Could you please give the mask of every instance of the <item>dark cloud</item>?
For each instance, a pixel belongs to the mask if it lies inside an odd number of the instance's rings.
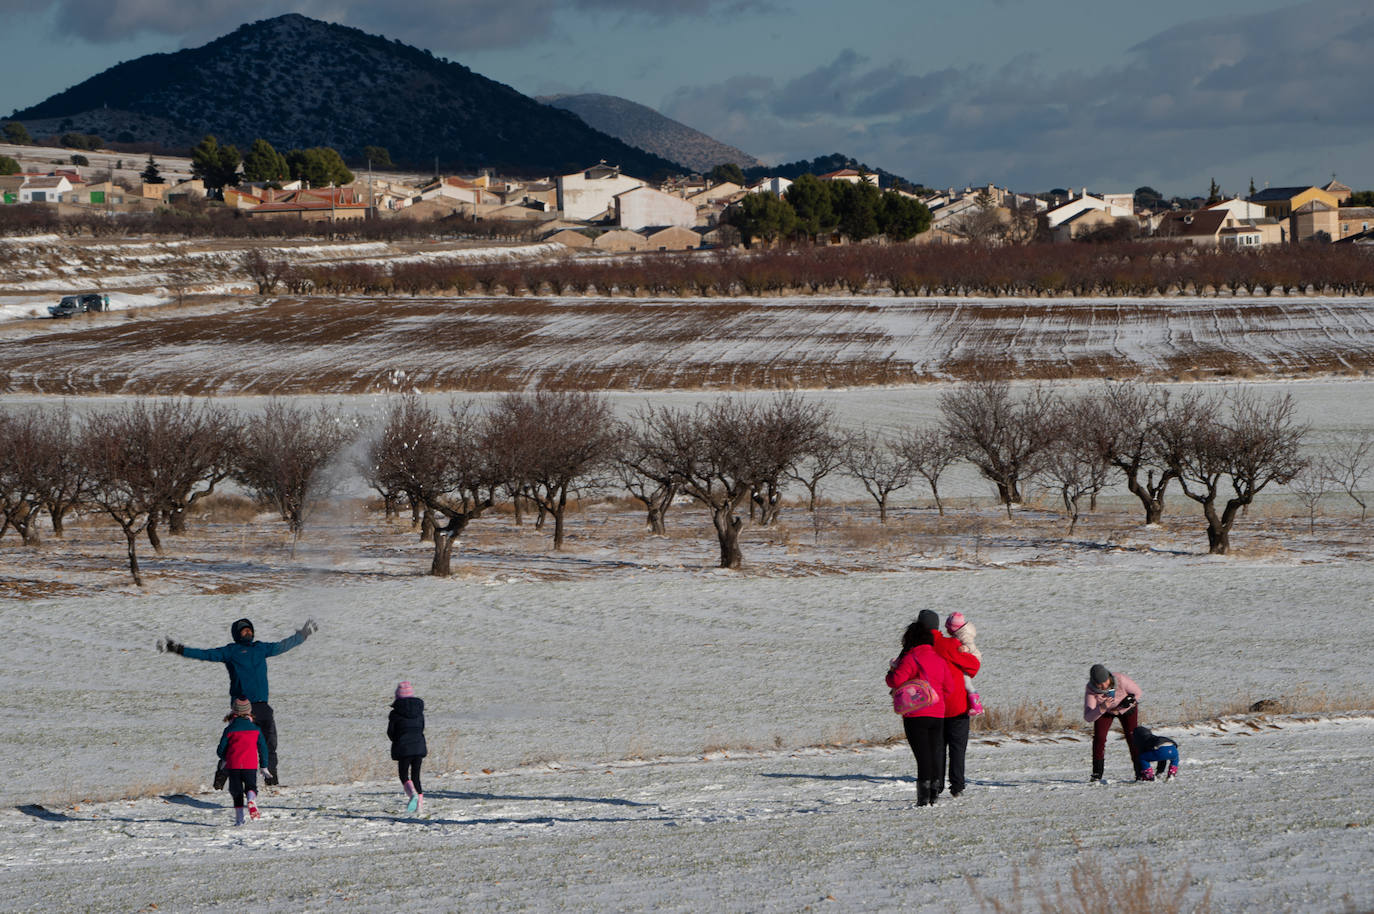
[[[414,0],[401,9],[394,4],[365,0],[205,0],[193,4],[178,0],[57,0],[49,5],[31,0],[0,0],[0,12],[51,16],[59,35],[78,37],[96,43],[121,41],[137,35],[168,35],[190,44],[230,31],[242,23],[292,12],[360,28],[435,50],[449,51],[521,47],[553,36],[556,13],[614,15],[625,21],[667,22],[680,19],[713,20],[774,9],[770,0],[565,0],[559,4],[543,0]]]
[[[665,113],[769,161],[791,160],[820,151],[841,151],[916,180],[942,184],[997,182],[1032,190],[1085,184],[1118,188],[1206,183],[1210,174],[1239,191],[1250,175],[1277,183],[1324,180],[1332,170],[1374,187],[1374,53],[1374,7],[1365,0],[1316,0],[1275,11],[1222,19],[1202,19],[1167,29],[1125,50],[1116,65],[1090,70],[1049,69],[1062,55],[1053,46],[992,69],[972,66],[923,72],[909,62],[873,62],[851,49],[787,82],[739,80],[679,90],[665,102]]]

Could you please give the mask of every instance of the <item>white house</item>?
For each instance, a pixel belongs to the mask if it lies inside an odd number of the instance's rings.
[[[557,206],[564,218],[582,221],[596,219],[615,207],[615,196],[645,185],[643,181],[621,174],[619,166],[608,166],[604,162],[590,169],[557,177]]]
[[[750,193],[768,192],[780,197],[784,195],[794,181],[783,177],[770,177],[751,184],[747,189]]]
[[[1046,214],[1049,228],[1053,229],[1063,222],[1090,210],[1103,211],[1114,217],[1129,217],[1134,215],[1133,195],[1128,193],[1124,194],[1108,194],[1098,197],[1088,194],[1085,189],[1082,194],[1055,208],[1049,210]]]
[[[22,184],[19,189],[19,203],[55,203],[62,199],[63,195],[71,193],[73,189],[71,182],[64,176],[43,176],[39,177],[31,177]]]
[[[1238,198],[1226,200],[1205,208],[1209,210],[1225,210],[1228,214],[1228,218],[1237,223],[1247,220],[1256,220],[1265,218],[1267,214],[1263,206]]]
[[[634,231],[650,226],[657,227],[677,226],[690,227],[696,224],[697,206],[691,202],[646,186],[640,186],[616,195],[614,199],[616,222],[620,227]]]

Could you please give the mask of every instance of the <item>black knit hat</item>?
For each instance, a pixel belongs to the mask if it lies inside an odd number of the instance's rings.
[[[925,609],[920,611],[917,618],[917,623],[923,628],[934,631],[940,628],[940,621],[938,613],[933,610]]]
[[[1110,681],[1112,677],[1110,673],[1104,665],[1100,664],[1095,664],[1091,667],[1090,674],[1090,682],[1096,685],[1104,685]]]

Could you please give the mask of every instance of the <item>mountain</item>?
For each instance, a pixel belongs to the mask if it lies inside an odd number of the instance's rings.
[[[355,161],[366,144],[385,147],[397,164],[454,169],[496,168],[508,173],[545,174],[572,171],[604,160],[640,177],[683,170],[673,162],[595,130],[571,112],[547,106],[457,64],[393,40],[293,13],[245,25],[203,46],[126,61],[15,115],[32,133],[78,131],[121,142],[153,143],[188,148],[209,132],[245,151],[255,138],[264,138],[280,150],[329,145]]]
[[[734,147],[722,143],[703,133],[669,118],[651,108],[619,97],[594,93],[590,94],[540,96],[539,101],[574,113],[593,128],[639,148],[703,173],[720,164],[733,163],[745,168],[763,165],[758,159]]]

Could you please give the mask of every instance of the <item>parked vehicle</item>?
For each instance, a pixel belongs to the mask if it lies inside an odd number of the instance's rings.
[[[88,312],[97,312],[105,310],[105,298],[99,293],[85,293],[84,294],[64,296],[57,305],[48,307],[51,318],[65,318]]]

